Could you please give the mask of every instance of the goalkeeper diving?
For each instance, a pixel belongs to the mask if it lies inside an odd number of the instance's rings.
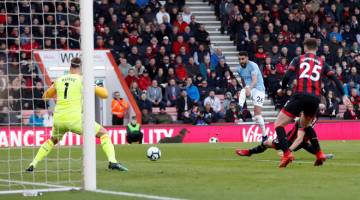
[[[38,163],[44,159],[49,154],[53,148],[62,138],[66,132],[70,132],[78,134],[82,134],[82,105],[83,97],[82,93],[83,89],[83,85],[81,73],[81,62],[80,58],[76,57],[71,59],[71,62],[69,74],[57,78],[52,86],[46,90],[43,96],[44,101],[56,97],[56,103],[54,112],[52,132],[52,137],[43,143],[39,149],[35,157],[26,170],[26,171],[31,172],[37,167]],[[126,171],[129,170],[116,160],[114,147],[106,129],[99,124],[95,122],[95,127],[96,137],[100,139],[102,148],[106,155],[109,162],[108,168],[113,170]],[[95,85],[95,95],[103,99],[108,98],[108,93],[106,89]]]

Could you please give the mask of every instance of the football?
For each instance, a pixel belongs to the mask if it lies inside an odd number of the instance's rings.
[[[219,141],[217,137],[212,137],[209,139],[209,143],[218,143]]]
[[[151,161],[155,161],[159,159],[160,159],[161,155],[161,152],[159,148],[157,147],[151,146],[153,147],[148,148],[147,152],[146,156],[147,154],[147,159],[148,157]]]

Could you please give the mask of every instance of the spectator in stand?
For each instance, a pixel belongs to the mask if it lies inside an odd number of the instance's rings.
[[[140,76],[137,82],[138,82],[139,88],[140,90],[144,91],[144,90],[146,91],[149,87],[151,84],[151,78],[149,76],[149,72],[146,70],[144,70],[142,74]]]
[[[221,118],[222,116],[221,110],[222,108],[220,100],[216,95],[215,97],[215,92],[214,90],[210,90],[209,95],[209,96],[204,99],[204,105],[205,107],[208,103],[212,106],[211,107],[216,114],[217,116],[215,117]]]
[[[163,6],[162,5],[159,11],[156,15],[156,19],[158,23],[159,24],[163,24],[164,15],[165,17],[166,15],[167,19],[170,19],[170,16],[168,12],[167,14],[165,7]]]
[[[202,63],[204,63],[204,59],[205,57],[209,57],[210,59],[210,54],[209,50],[207,50],[203,44],[199,44],[199,46],[197,50],[195,51],[194,55],[194,59],[196,64],[199,65]]]
[[[132,82],[129,89],[130,89],[131,92],[136,101],[138,101],[140,98],[142,91],[139,89],[138,84],[137,82]]]
[[[121,92],[115,91],[113,94],[113,99],[111,104],[112,112],[112,125],[123,125],[124,121],[124,118],[127,113],[129,106],[125,99],[121,98],[120,93]]]
[[[193,105],[193,101],[188,97],[187,92],[186,90],[182,90],[181,93],[180,97],[178,98],[176,107],[177,111],[177,120],[181,121],[185,119],[185,118],[189,118],[189,113],[192,109]]]
[[[46,102],[42,99],[44,92],[44,88],[42,82],[36,82],[35,88],[33,88],[33,95],[34,107],[36,108],[47,109],[47,105]]]
[[[164,99],[165,99],[167,107],[168,106],[175,106],[176,104],[177,99],[180,94],[180,88],[176,83],[175,79],[170,79],[168,84],[165,89],[165,95]]]
[[[240,122],[240,119],[242,119],[242,114],[237,106],[237,103],[235,101],[231,101],[233,102],[230,102],[229,107],[226,111],[225,116],[225,121],[228,122]]]
[[[209,124],[205,119],[203,110],[198,106],[194,106],[191,111],[190,116],[190,120],[188,120],[188,119],[183,122],[185,123],[191,123],[193,125],[207,125]]]
[[[142,59],[139,53],[138,48],[137,46],[132,46],[131,51],[131,53],[127,55],[127,62],[132,66],[134,66],[137,60],[142,60]],[[137,43],[135,42],[131,45],[135,45]],[[137,41],[137,37],[133,40]],[[128,38],[131,39],[131,36]]]
[[[185,29],[188,25],[189,24],[184,21],[183,22],[183,18],[182,15],[178,14],[176,17],[176,21],[174,21],[173,26],[177,27],[179,28],[179,32],[182,33],[186,32],[185,31]]]
[[[276,73],[281,76],[284,76],[286,69],[287,71],[288,66],[286,57],[281,57],[280,62],[275,65],[276,69]]]
[[[204,114],[204,121],[208,124],[217,122],[219,118],[219,116],[213,109],[210,102],[209,102],[205,104],[203,112]]]
[[[211,64],[211,69],[215,69],[221,59],[224,59],[225,62],[225,57],[222,52],[222,49],[220,48],[216,48],[215,52],[211,54],[211,60],[210,58],[211,62],[210,60]]]
[[[179,81],[184,82],[187,77],[187,72],[181,56],[177,56],[176,58],[175,71],[177,78]]]
[[[219,93],[223,92],[223,82],[221,77],[219,77],[215,71],[211,71],[210,74],[210,76],[205,80],[207,80],[209,89],[215,90],[215,93]]]
[[[208,86],[208,84],[206,80],[202,80],[201,83],[198,88],[200,96],[200,102],[203,102],[204,100],[208,95],[210,90]]]
[[[207,77],[209,77],[212,70],[213,70],[214,72],[215,68],[215,67],[212,69],[211,60],[210,62],[210,58],[211,57],[208,56],[204,57],[204,62],[200,64],[199,69],[200,67],[200,72],[203,78],[203,79],[207,79]]]
[[[191,78],[187,78],[186,81],[186,88],[185,86],[187,93],[187,94],[192,102],[194,105],[195,103],[195,105],[200,103],[200,96],[199,91],[197,87],[198,86],[193,85],[192,80]]]
[[[339,112],[339,106],[337,101],[332,90],[330,90],[327,95],[326,100],[325,114],[331,118],[335,118]]]
[[[185,23],[190,24],[191,22],[191,17],[192,15],[191,10],[189,6],[185,6],[183,9],[182,17],[184,22],[187,22]]]
[[[260,66],[264,65],[265,61],[265,59],[267,56],[265,52],[264,53],[264,49],[263,46],[259,45],[257,49],[257,51],[255,55],[255,62],[258,63],[259,67]]]
[[[209,33],[205,30],[205,26],[204,24],[200,24],[200,26],[198,30],[196,31],[195,36],[196,39],[199,43],[200,44],[210,45],[210,40]]]
[[[35,113],[31,115],[29,119],[29,126],[44,126],[44,119],[42,115],[41,110],[38,108],[36,108],[34,112]]]
[[[134,69],[136,76],[138,77],[143,74],[143,73],[146,69],[145,68],[142,64],[142,61],[140,60],[136,60],[134,68],[133,66],[132,69]]]
[[[268,94],[273,101],[274,102],[275,102],[275,98],[277,94],[278,89],[282,88],[281,87],[280,84],[281,80],[281,76],[277,71],[274,66],[271,66],[270,73],[269,75],[268,73],[267,79],[268,89],[267,87]]]
[[[219,62],[216,67],[215,70],[218,76],[223,77],[226,71],[227,71],[231,72],[231,77],[232,75],[232,73],[230,69],[229,65],[226,63],[224,58],[221,58],[219,61]]]
[[[356,83],[352,80],[348,81],[350,82],[344,84],[344,90],[346,95],[350,97],[351,95],[351,90],[354,89],[357,91],[358,94],[360,87],[358,83]]]
[[[193,79],[194,79],[200,74],[200,70],[198,65],[195,62],[193,57],[189,57],[189,60],[185,67],[186,67],[186,71],[188,76],[189,77]]]
[[[233,98],[235,98],[237,94],[242,88],[239,83],[235,77],[234,76],[231,80],[230,85],[228,86],[226,91],[231,93]]]
[[[139,100],[137,102],[138,105],[140,110],[146,109],[148,112],[149,113],[153,112],[152,111],[152,103],[149,99],[148,101],[147,94],[147,92],[145,91],[143,91],[141,95]]]
[[[347,76],[346,77],[347,80],[345,81],[348,82],[351,80],[358,84],[360,83],[360,76],[357,72],[357,71],[356,67],[351,67],[351,70],[349,75]]]
[[[225,112],[225,114],[228,109],[229,109],[230,105],[231,102],[234,101],[232,93],[228,91],[228,92],[225,93],[224,98],[223,105],[223,109]]]
[[[133,82],[139,82],[139,80],[135,73],[134,68],[133,70],[132,68],[128,70],[128,74],[125,78],[125,81],[127,84],[129,88]]]
[[[349,106],[348,104],[346,111],[344,113],[343,118],[346,120],[358,120],[360,118],[360,114],[359,110],[355,110],[353,105],[351,103]]]
[[[147,92],[147,94],[148,100],[152,102],[152,106],[157,107],[159,107],[163,105],[162,99],[163,100],[162,94],[162,90],[158,85],[158,84],[157,80],[152,80],[152,83],[150,87],[148,87]]]
[[[357,110],[358,110],[360,105],[358,104],[360,104],[360,100],[359,91],[356,89],[355,88],[351,89],[351,91],[350,100],[353,105],[356,111]]]
[[[168,114],[167,115],[166,108],[165,106],[161,106],[160,108],[160,112],[159,113],[155,115],[157,125],[158,124],[169,124],[173,123],[172,117]]]
[[[134,68],[129,64],[127,63],[127,59],[125,58],[120,58],[120,62],[119,66],[118,66],[121,71],[121,72],[124,78],[125,77],[128,75],[129,69],[130,69]]]
[[[189,26],[191,30],[195,33],[199,30],[200,25],[197,21],[196,23],[196,19],[195,15],[192,14],[190,19],[192,20],[189,22]]]
[[[184,37],[182,35],[178,35],[177,38],[177,39],[173,44],[172,48],[172,52],[176,54],[174,55],[179,55],[180,53],[180,49],[181,47],[185,47],[186,54],[187,53],[189,53],[189,48],[188,44],[184,41]]]

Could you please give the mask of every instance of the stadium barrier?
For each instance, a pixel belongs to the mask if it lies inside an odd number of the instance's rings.
[[[182,128],[186,128],[189,131],[184,138],[183,143],[207,143],[211,137],[217,137],[220,142],[258,142],[261,138],[261,134],[258,126],[251,124],[220,124],[205,126],[196,126],[182,125],[146,125],[142,126],[142,131],[144,134],[144,144],[156,144],[161,138],[176,136]],[[39,146],[51,136],[51,128],[39,127],[0,127],[0,147]],[[360,121],[333,121],[329,122],[321,122],[317,123],[315,129],[320,140],[360,140],[360,134],[358,130],[360,126]],[[117,127],[113,126],[107,128],[114,144],[126,144],[126,131],[125,127]],[[75,134],[68,133],[63,138],[60,144],[63,145],[82,145],[82,137]],[[271,138],[274,138],[275,134],[273,123],[271,123],[266,125],[266,131]],[[99,144],[99,140],[97,138],[97,144]],[[289,125],[287,129],[292,128]]]

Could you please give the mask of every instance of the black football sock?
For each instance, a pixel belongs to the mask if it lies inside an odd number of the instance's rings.
[[[264,151],[268,148],[263,145],[259,145],[253,148],[249,149],[250,155],[252,154],[256,154],[264,152]]]
[[[288,151],[288,144],[286,136],[286,132],[284,128],[285,127],[278,126],[280,127],[276,127],[276,132],[279,143],[279,145],[280,149],[284,152]]]
[[[310,143],[304,143],[302,146],[303,149],[310,153],[315,155],[316,153],[315,149],[313,147]]]
[[[312,147],[315,152],[316,153],[320,151],[320,145],[318,140],[317,137],[316,133],[312,127],[306,127],[305,129],[304,127],[305,135],[306,135],[310,138],[310,142],[312,146]]]

